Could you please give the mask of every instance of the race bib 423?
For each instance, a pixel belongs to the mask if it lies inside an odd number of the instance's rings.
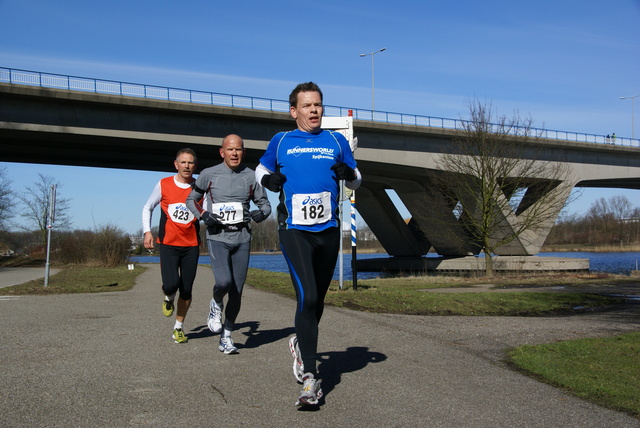
[[[187,224],[191,222],[193,218],[192,212],[188,209],[184,203],[174,203],[168,205],[168,213],[170,218],[173,222],[183,224]]]

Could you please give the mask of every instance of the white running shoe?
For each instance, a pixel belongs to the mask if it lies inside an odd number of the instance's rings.
[[[222,316],[223,304],[218,305],[212,297],[210,305],[210,312],[208,316],[207,324],[209,329],[214,333],[220,333],[222,330],[222,324],[221,320]]]
[[[239,354],[238,350],[235,346],[231,337],[221,337],[218,349],[225,354]]]
[[[290,337],[289,344],[289,348],[292,355],[294,359],[293,364],[293,373],[296,379],[299,383],[303,383],[304,366],[302,361],[300,352],[298,344],[297,336]]]
[[[303,388],[298,399],[295,404],[296,406],[313,405],[317,405],[319,401],[323,394],[321,387],[321,380],[315,379],[312,373],[305,373],[303,376]]]

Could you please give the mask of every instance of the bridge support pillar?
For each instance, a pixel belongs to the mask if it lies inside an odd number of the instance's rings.
[[[454,189],[447,189],[446,180],[427,174],[422,176],[415,175],[410,179],[387,178],[384,182],[375,177],[366,180],[358,192],[358,211],[390,256],[400,257],[419,258],[428,253],[431,247],[442,257],[461,257],[478,255],[481,251],[477,238],[480,234],[466,229],[469,225],[457,217],[477,215],[477,195],[453,195]],[[512,209],[508,201],[510,194],[501,193],[498,197],[502,199],[495,205],[504,209],[496,214],[499,225],[493,230],[494,240],[504,242],[494,251],[497,256],[529,256],[538,254],[572,189],[574,182],[558,182],[554,188],[542,183],[530,185],[516,209]],[[411,215],[410,219],[403,219],[388,193],[388,189],[394,190]],[[540,203],[540,199],[553,191],[561,192],[546,203]],[[456,203],[461,206],[456,215]],[[530,216],[525,225],[524,219]]]
[[[388,253],[393,256],[421,256],[427,253],[431,245],[425,238],[416,233],[414,228],[406,223],[386,191],[387,185],[377,181],[373,178],[367,179],[357,191],[357,208],[359,213]]]
[[[480,251],[479,246],[473,244],[473,239],[464,229],[461,224],[456,218],[453,212],[454,208],[445,197],[442,190],[432,181],[427,179],[423,182],[408,181],[401,183],[395,180],[391,181],[394,189],[412,215],[412,221],[439,255],[448,256],[465,256],[478,254]]]

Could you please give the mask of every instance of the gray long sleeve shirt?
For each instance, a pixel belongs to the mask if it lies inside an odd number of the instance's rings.
[[[247,242],[251,241],[250,216],[250,202],[253,201],[259,210],[267,217],[271,214],[271,207],[264,188],[256,182],[254,171],[242,164],[234,170],[230,169],[226,164],[222,163],[215,166],[204,169],[196,179],[195,186],[188,197],[186,203],[189,210],[196,216],[200,218],[203,211],[207,211],[225,215],[223,222],[228,225],[247,225],[235,231],[224,227],[207,227],[206,237],[209,239],[234,244]],[[198,203],[205,194],[207,196],[204,208]]]

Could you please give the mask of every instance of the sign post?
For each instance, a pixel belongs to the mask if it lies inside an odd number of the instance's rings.
[[[339,274],[339,288],[343,290],[343,278],[344,264],[343,260],[344,256],[343,243],[343,230],[342,226],[344,223],[342,206],[344,201],[351,198],[352,222],[351,226],[352,246],[352,263],[351,263],[353,279],[354,289],[356,288],[356,275],[355,264],[356,258],[355,235],[355,199],[354,192],[349,189],[347,197],[345,195],[344,180],[340,180],[340,187],[339,206],[340,228]],[[357,145],[357,139],[353,133],[353,110],[348,110],[348,117],[322,117],[322,129],[332,129],[343,134],[349,143],[352,152],[355,152]]]
[[[51,185],[49,195],[49,210],[47,220],[47,242],[46,261],[45,268],[44,287],[47,287],[49,282],[50,264],[51,233],[55,219],[56,192],[56,185]]]
[[[355,292],[357,289],[357,268],[356,264],[357,260],[357,238],[356,233],[357,231],[356,226],[355,203],[355,191],[352,190],[350,200],[351,227],[351,238],[352,258],[351,262],[352,276],[352,287]]]

